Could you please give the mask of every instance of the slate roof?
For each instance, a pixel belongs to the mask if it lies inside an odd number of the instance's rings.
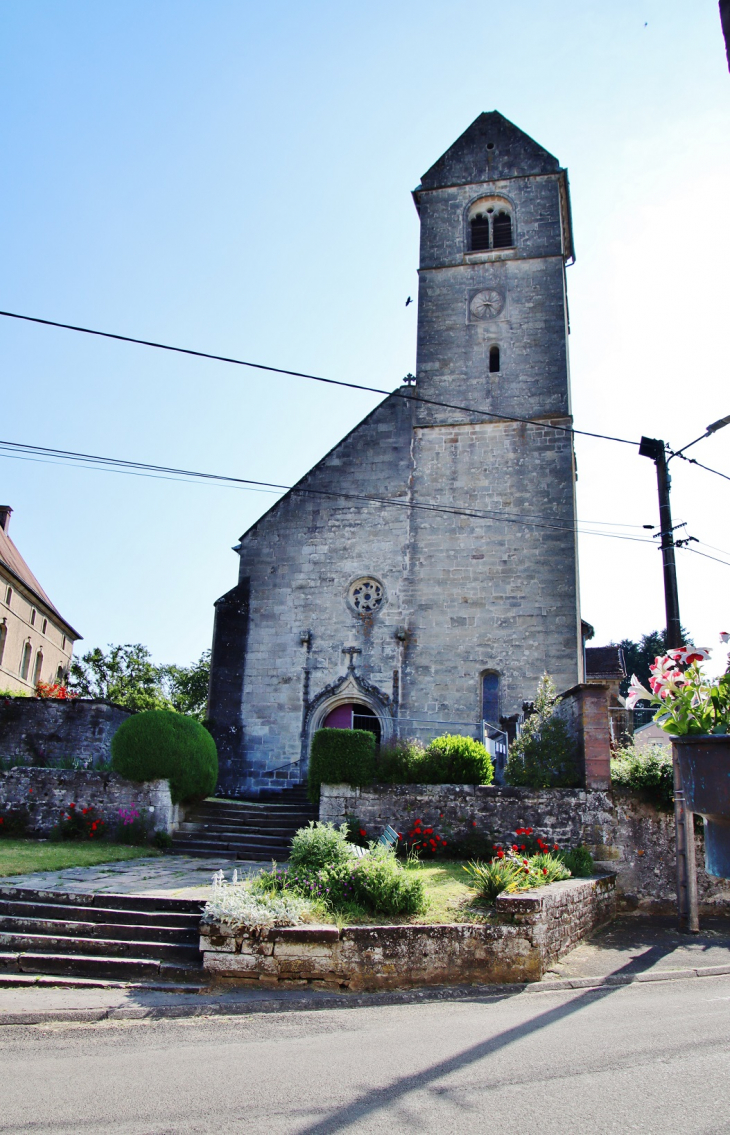
[[[621,646],[610,645],[601,647],[586,647],[585,653],[586,659],[586,681],[609,680],[622,680],[627,674],[623,652]]]
[[[72,638],[77,639],[82,638],[63,617],[47,595],[8,535],[0,525],[0,563],[44,605],[54,614],[69,631]]]

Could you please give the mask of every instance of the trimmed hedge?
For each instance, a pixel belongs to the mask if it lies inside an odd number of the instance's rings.
[[[139,782],[160,779],[169,780],[172,800],[176,803],[202,799],[214,791],[218,775],[218,759],[215,743],[210,733],[195,719],[172,711],[162,710],[148,710],[128,718],[113,735],[111,746],[113,771],[130,780]]]
[[[312,742],[308,778],[308,794],[313,803],[319,802],[321,784],[347,783],[353,785],[363,785],[373,781],[376,768],[375,752],[376,746],[375,735],[367,730],[322,728],[316,731]]]
[[[484,745],[471,737],[445,734],[432,740],[426,749],[419,741],[410,740],[393,742],[381,748],[377,760],[376,780],[386,783],[443,784],[491,784],[494,776],[493,762]]]

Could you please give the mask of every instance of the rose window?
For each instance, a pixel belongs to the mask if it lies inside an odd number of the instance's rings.
[[[351,584],[348,593],[348,600],[352,608],[358,613],[364,614],[373,613],[381,607],[384,599],[384,590],[382,584],[372,577],[362,577]]]

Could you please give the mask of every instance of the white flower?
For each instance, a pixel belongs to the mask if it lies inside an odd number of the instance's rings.
[[[630,685],[626,699],[626,708],[633,709],[640,700],[652,701],[652,694],[643,687],[635,675],[632,675]]]

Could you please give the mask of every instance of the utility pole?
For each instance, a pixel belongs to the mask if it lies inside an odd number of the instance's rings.
[[[639,450],[640,455],[653,459],[656,466],[659,503],[660,533],[663,567],[666,619],[666,644],[669,650],[683,646],[680,620],[675,558],[675,550],[670,501],[670,490],[671,480],[667,465],[666,448],[663,440],[642,437]]]

